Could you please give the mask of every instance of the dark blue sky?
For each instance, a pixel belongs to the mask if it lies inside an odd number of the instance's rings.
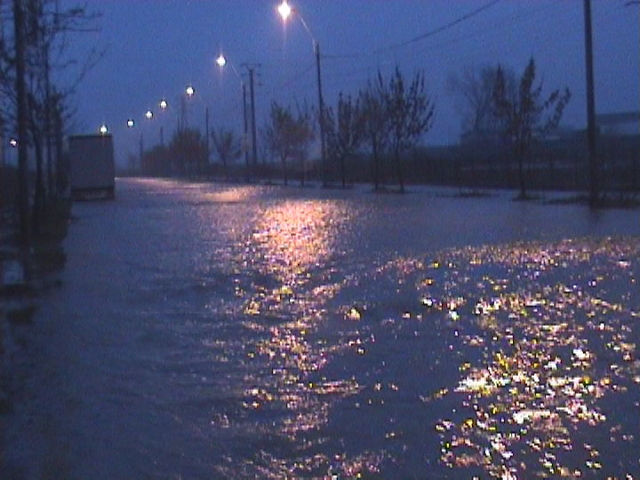
[[[212,128],[223,126],[241,132],[242,112],[240,81],[231,68],[222,70],[213,63],[221,51],[241,74],[245,73],[244,63],[259,64],[256,89],[257,125],[263,126],[272,99],[284,104],[317,103],[316,77],[311,37],[297,18],[290,18],[285,27],[276,10],[277,0],[88,0],[89,7],[102,12],[101,32],[81,39],[80,50],[92,44],[108,48],[105,58],[84,80],[77,95],[79,133],[93,132],[104,121],[116,138],[118,161],[123,164],[129,152],[136,153],[140,132],[147,146],[159,142],[160,125],[168,138],[177,122],[179,98],[190,83],[197,90],[188,107],[189,124],[204,125],[205,105],[210,110]],[[354,94],[380,69],[386,76],[397,65],[407,76],[420,69],[425,72],[428,89],[436,102],[437,114],[433,128],[424,138],[427,145],[457,142],[461,120],[453,97],[446,90],[446,78],[467,66],[501,62],[520,73],[533,55],[546,90],[568,86],[573,96],[562,123],[584,129],[585,119],[584,43],[583,2],[579,0],[489,0],[292,0],[321,47],[324,102],[334,104],[340,91]],[[626,0],[593,0],[596,95],[598,113],[639,110],[640,6],[625,6]],[[484,11],[439,33],[411,42],[415,38],[442,27],[486,5]],[[156,108],[162,97],[169,101],[169,109],[150,121],[144,121],[144,111]],[[126,120],[131,117],[138,122],[135,130],[126,129]]]

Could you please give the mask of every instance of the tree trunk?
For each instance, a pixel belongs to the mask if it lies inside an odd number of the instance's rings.
[[[524,149],[519,146],[517,150],[518,162],[519,177],[520,191],[520,198],[524,199],[526,196],[525,180],[524,163]]]
[[[380,183],[379,162],[377,144],[374,138],[372,141],[372,145],[374,164],[374,189],[376,192],[379,188]]]
[[[17,111],[18,149],[18,196],[17,200],[20,225],[20,240],[22,245],[26,246],[30,244],[29,207],[27,148],[27,102],[25,78],[25,69],[26,65],[25,52],[24,17],[23,4],[22,0],[13,0],[14,27],[15,37],[15,56]]]
[[[44,214],[46,206],[45,201],[44,172],[43,165],[44,161],[42,141],[37,134],[34,137],[34,147],[36,159],[36,179],[34,195],[33,214],[33,231],[36,236],[40,234],[40,228],[45,216]]]
[[[48,47],[45,57],[45,127],[46,150],[47,172],[47,192],[50,199],[55,199],[55,194],[53,164],[52,128],[52,100],[50,80],[49,51]]]
[[[398,179],[399,187],[400,192],[403,193],[405,192],[404,181],[403,172],[401,162],[401,158],[400,153],[396,148],[395,154],[396,166]]]
[[[283,157],[282,160],[283,171],[284,181],[284,185],[286,186],[288,185],[287,166],[286,158]]]
[[[63,132],[62,117],[59,103],[56,107],[54,119],[55,145],[56,180],[56,197],[59,197],[63,192],[66,187],[67,172],[63,167]]]

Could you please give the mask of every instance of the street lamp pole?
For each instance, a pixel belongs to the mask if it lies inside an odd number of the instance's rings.
[[[216,60],[216,64],[221,68],[225,67],[227,64],[230,65],[234,73],[240,81],[242,90],[243,114],[243,126],[242,149],[245,155],[246,173],[246,180],[248,184],[250,178],[249,175],[250,164],[248,144],[248,122],[247,97],[246,84],[240,74],[232,63],[228,63],[226,57],[221,53]],[[251,110],[255,113],[255,107]],[[255,126],[255,120],[253,124]],[[257,149],[256,154],[257,156]]]
[[[247,143],[248,143],[248,127],[247,100],[246,83],[242,82],[243,109],[243,127],[244,129],[243,144],[242,146],[245,153],[245,161],[247,173],[247,182],[249,179],[249,151]]]
[[[206,159],[207,167],[209,166],[210,158],[210,145],[209,141],[210,133],[210,129],[209,122],[210,124],[209,108],[207,105],[205,108],[205,139],[206,155]]]
[[[249,84],[250,106],[250,121],[252,146],[252,159],[254,166],[257,165],[257,136],[256,121],[255,98],[254,80],[256,68],[260,67],[260,64],[246,64],[241,65],[246,68],[249,74]]]
[[[319,119],[318,119],[320,134],[321,154],[322,184],[325,188],[327,184],[326,153],[325,130],[325,117],[321,78],[321,67],[319,42],[315,38],[304,19],[297,9],[291,7],[286,0],[285,0],[276,8],[284,21],[294,12],[300,20],[303,26],[312,39],[316,63],[319,110]]]
[[[166,111],[167,107],[168,109],[168,104],[166,100],[162,99],[159,103],[160,108],[162,112]],[[160,126],[160,142],[163,147],[164,147],[164,131],[162,123]]]
[[[252,154],[253,162],[254,166],[257,165],[257,146],[256,123],[255,101],[254,78],[255,66],[248,66],[250,77],[250,85],[251,107],[251,122],[252,144]]]

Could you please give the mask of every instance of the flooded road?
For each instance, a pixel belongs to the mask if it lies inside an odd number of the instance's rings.
[[[373,195],[365,188],[345,191],[184,183],[153,180],[120,180],[115,202],[76,204],[65,245],[67,260],[60,287],[45,294],[32,326],[22,333],[24,396],[4,437],[8,447],[5,470],[27,478],[214,478],[351,477],[372,474],[388,477],[446,478],[559,476],[589,478],[640,476],[640,359],[640,220],[637,211],[590,212],[583,206],[510,202],[508,195],[473,199],[454,198],[427,190],[402,195]]]

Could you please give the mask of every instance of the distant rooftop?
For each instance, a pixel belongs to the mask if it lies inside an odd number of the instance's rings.
[[[614,113],[600,114],[596,116],[596,121],[598,125],[605,126],[616,125],[625,123],[640,122],[640,112],[629,111],[631,112],[618,112]]]

